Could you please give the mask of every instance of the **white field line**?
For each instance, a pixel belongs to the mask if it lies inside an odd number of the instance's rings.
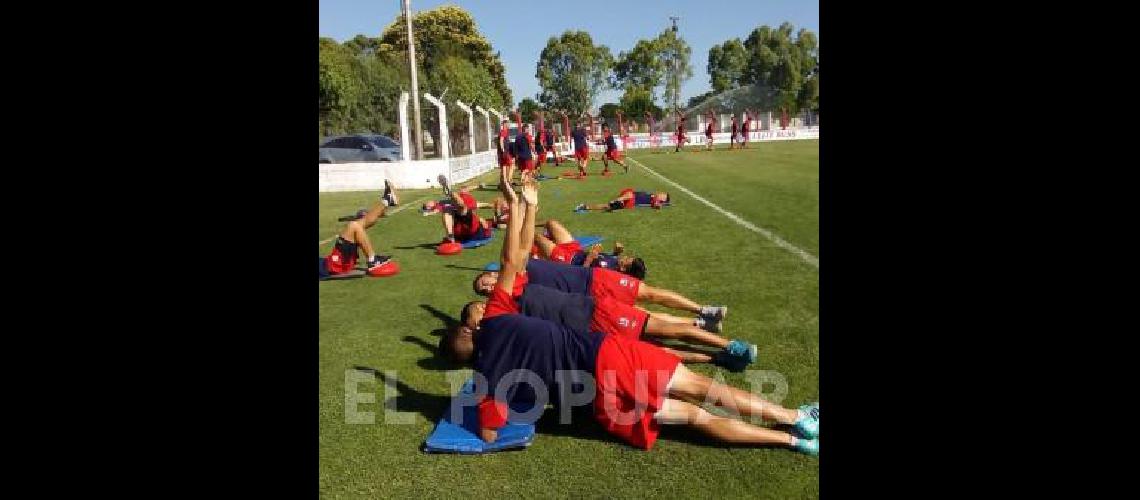
[[[769,239],[776,245],[795,254],[814,268],[819,269],[819,258],[790,243],[768,230],[755,225],[735,214],[728,211],[700,196],[683,186],[651,169],[633,158],[627,159],[692,197],[724,215],[738,224]]]

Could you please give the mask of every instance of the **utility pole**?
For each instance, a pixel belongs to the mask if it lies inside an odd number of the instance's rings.
[[[679,110],[679,77],[678,58],[676,52],[673,55],[673,69],[671,77],[673,84],[673,93],[672,100],[675,109]],[[669,18],[672,23],[672,29],[675,37],[679,37],[677,22],[681,17],[671,16]]]
[[[402,0],[403,8],[407,31],[409,66],[410,68],[414,117],[414,133],[413,140],[415,156],[415,160],[423,160],[422,143],[422,135],[420,101],[420,95],[418,91],[418,81],[414,39],[412,29],[412,22],[411,15],[410,0]]]

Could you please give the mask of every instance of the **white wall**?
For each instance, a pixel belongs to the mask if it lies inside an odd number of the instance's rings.
[[[391,179],[399,189],[415,189],[438,188],[437,177],[441,174],[447,175],[452,183],[462,182],[497,168],[496,151],[484,151],[471,155],[433,160],[363,163],[331,164],[319,164],[319,192],[356,191],[382,191],[384,179]],[[753,131],[749,133],[749,142],[812,139],[819,139],[819,126],[780,130]],[[634,149],[653,147],[672,147],[674,143],[670,133],[661,132],[659,143],[655,144],[649,140],[649,133],[632,133],[627,148],[621,140],[617,141],[620,149]],[[690,140],[686,147],[705,145],[704,133],[690,132],[688,136]],[[560,155],[573,159],[570,143],[557,143]],[[730,133],[715,133],[714,144],[727,144],[730,140]],[[591,145],[592,151],[603,151],[605,146]]]

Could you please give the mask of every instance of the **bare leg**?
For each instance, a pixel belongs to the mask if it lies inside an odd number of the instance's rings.
[[[646,301],[666,306],[675,309],[683,310],[699,314],[701,310],[701,306],[695,302],[673,291],[665,289],[653,287],[643,282],[639,287],[637,299]]]
[[[724,337],[711,333],[691,324],[682,324],[667,322],[656,319],[654,315],[650,315],[646,327],[645,333],[657,337],[678,339],[691,343],[723,348],[729,345],[730,341]]]
[[[369,210],[363,218],[364,229],[371,228],[379,218],[383,217],[387,207],[382,202],[376,202]]]
[[[551,234],[551,239],[558,244],[568,243],[574,241],[572,234],[558,221],[553,219],[551,219],[546,222],[545,226]]]
[[[543,258],[549,260],[552,252],[555,247],[555,243],[548,238],[542,235],[536,234],[535,237],[535,243],[538,247],[539,253]]]
[[[705,353],[673,349],[669,347],[660,346],[666,351],[679,357],[683,363],[712,363],[712,356]]]
[[[655,311],[654,312],[650,312],[641,307],[635,306],[638,309],[646,312],[650,314],[655,318],[663,322],[687,325],[695,325],[695,319],[691,318],[685,318]]]
[[[677,366],[669,392],[670,396],[691,402],[698,403],[708,400],[714,401],[717,405],[744,416],[756,416],[782,424],[792,425],[798,417],[798,410],[785,408],[767,401],[749,392],[717,382],[707,377],[690,371],[683,364]]]
[[[442,217],[443,223],[445,230],[445,235],[453,235],[454,225],[454,218],[452,214],[448,211],[442,211]]]
[[[746,445],[773,445],[792,446],[794,441],[793,436],[785,432],[752,425],[736,419],[713,415],[699,406],[677,399],[667,398],[658,412],[653,416],[658,423],[666,425],[689,425],[721,442]]]
[[[360,221],[350,221],[340,236],[348,241],[357,243],[365,254],[366,257],[370,259],[375,256],[374,250],[368,236],[365,231],[364,226]]]

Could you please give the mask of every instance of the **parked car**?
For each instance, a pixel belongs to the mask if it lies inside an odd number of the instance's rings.
[[[339,136],[326,139],[319,147],[319,163],[375,162],[396,161],[401,160],[401,145],[391,138],[383,135],[353,134],[351,135]]]

